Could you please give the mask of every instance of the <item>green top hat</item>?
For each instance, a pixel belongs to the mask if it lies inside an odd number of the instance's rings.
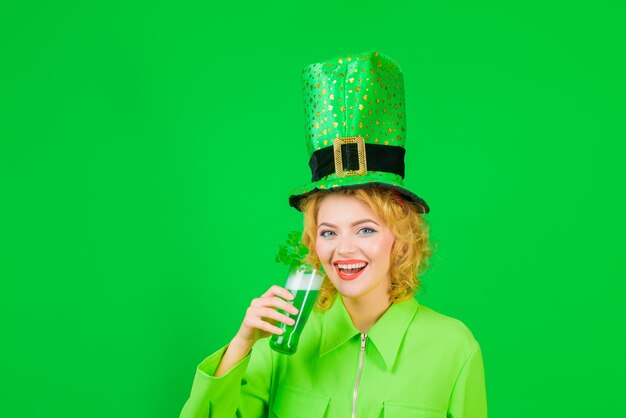
[[[375,51],[342,57],[328,62],[312,64],[304,68],[302,75],[305,107],[305,128],[307,149],[310,156],[309,164],[312,174],[311,183],[293,190],[289,199],[289,204],[299,210],[300,200],[315,191],[341,187],[352,188],[380,187],[394,189],[404,198],[417,204],[420,213],[429,213],[428,204],[416,194],[407,189],[403,184],[406,131],[406,118],[403,75],[398,66],[393,60]]]

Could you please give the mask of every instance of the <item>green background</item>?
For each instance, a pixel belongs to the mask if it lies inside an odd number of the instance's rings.
[[[336,2],[247,3],[174,2],[3,2],[0,8],[0,218],[1,415],[27,417],[177,417],[190,389],[196,365],[235,334],[249,301],[272,284],[284,282],[286,270],[272,260],[287,231],[301,227],[301,215],[286,204],[289,190],[309,180],[304,138],[300,69],[310,63],[349,53],[378,50],[398,60],[405,74],[407,113],[407,184],[429,203],[433,239],[438,244],[419,299],[425,305],[466,322],[482,346],[486,370],[490,417],[617,416],[626,406],[622,383],[625,374],[624,271],[626,223],[624,219],[626,105],[624,8],[617,2]]]

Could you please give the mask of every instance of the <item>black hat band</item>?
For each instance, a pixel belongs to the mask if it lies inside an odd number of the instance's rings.
[[[368,171],[378,171],[396,174],[400,176],[404,179],[405,173],[405,169],[404,158],[406,151],[404,147],[365,143],[365,165]],[[311,156],[309,163],[312,175],[312,182],[317,181],[329,175],[337,172],[336,167],[336,153],[332,146],[316,150]],[[340,146],[341,151],[340,153],[341,165],[343,170],[351,173],[356,173],[364,165],[360,161],[358,143],[345,143]]]

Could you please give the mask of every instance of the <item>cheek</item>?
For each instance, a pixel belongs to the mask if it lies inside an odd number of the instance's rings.
[[[317,240],[316,243],[316,250],[318,257],[322,263],[326,263],[331,253],[331,251],[328,244],[326,243],[322,240]]]
[[[394,241],[393,237],[388,237],[386,238],[371,244],[373,245],[370,248],[370,253],[372,256],[381,260],[390,261],[391,251]]]

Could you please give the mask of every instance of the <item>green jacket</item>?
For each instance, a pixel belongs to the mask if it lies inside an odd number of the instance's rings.
[[[460,321],[438,313],[412,299],[392,305],[365,335],[354,326],[339,296],[331,307],[327,312],[313,311],[302,334],[297,353],[290,357],[271,351],[267,338],[259,340],[248,355],[224,376],[217,378],[212,376],[222,357],[226,347],[209,356],[198,366],[189,398],[183,408],[179,418],[260,417],[301,418],[487,418],[487,409],[483,362],[480,348],[469,329]]]

